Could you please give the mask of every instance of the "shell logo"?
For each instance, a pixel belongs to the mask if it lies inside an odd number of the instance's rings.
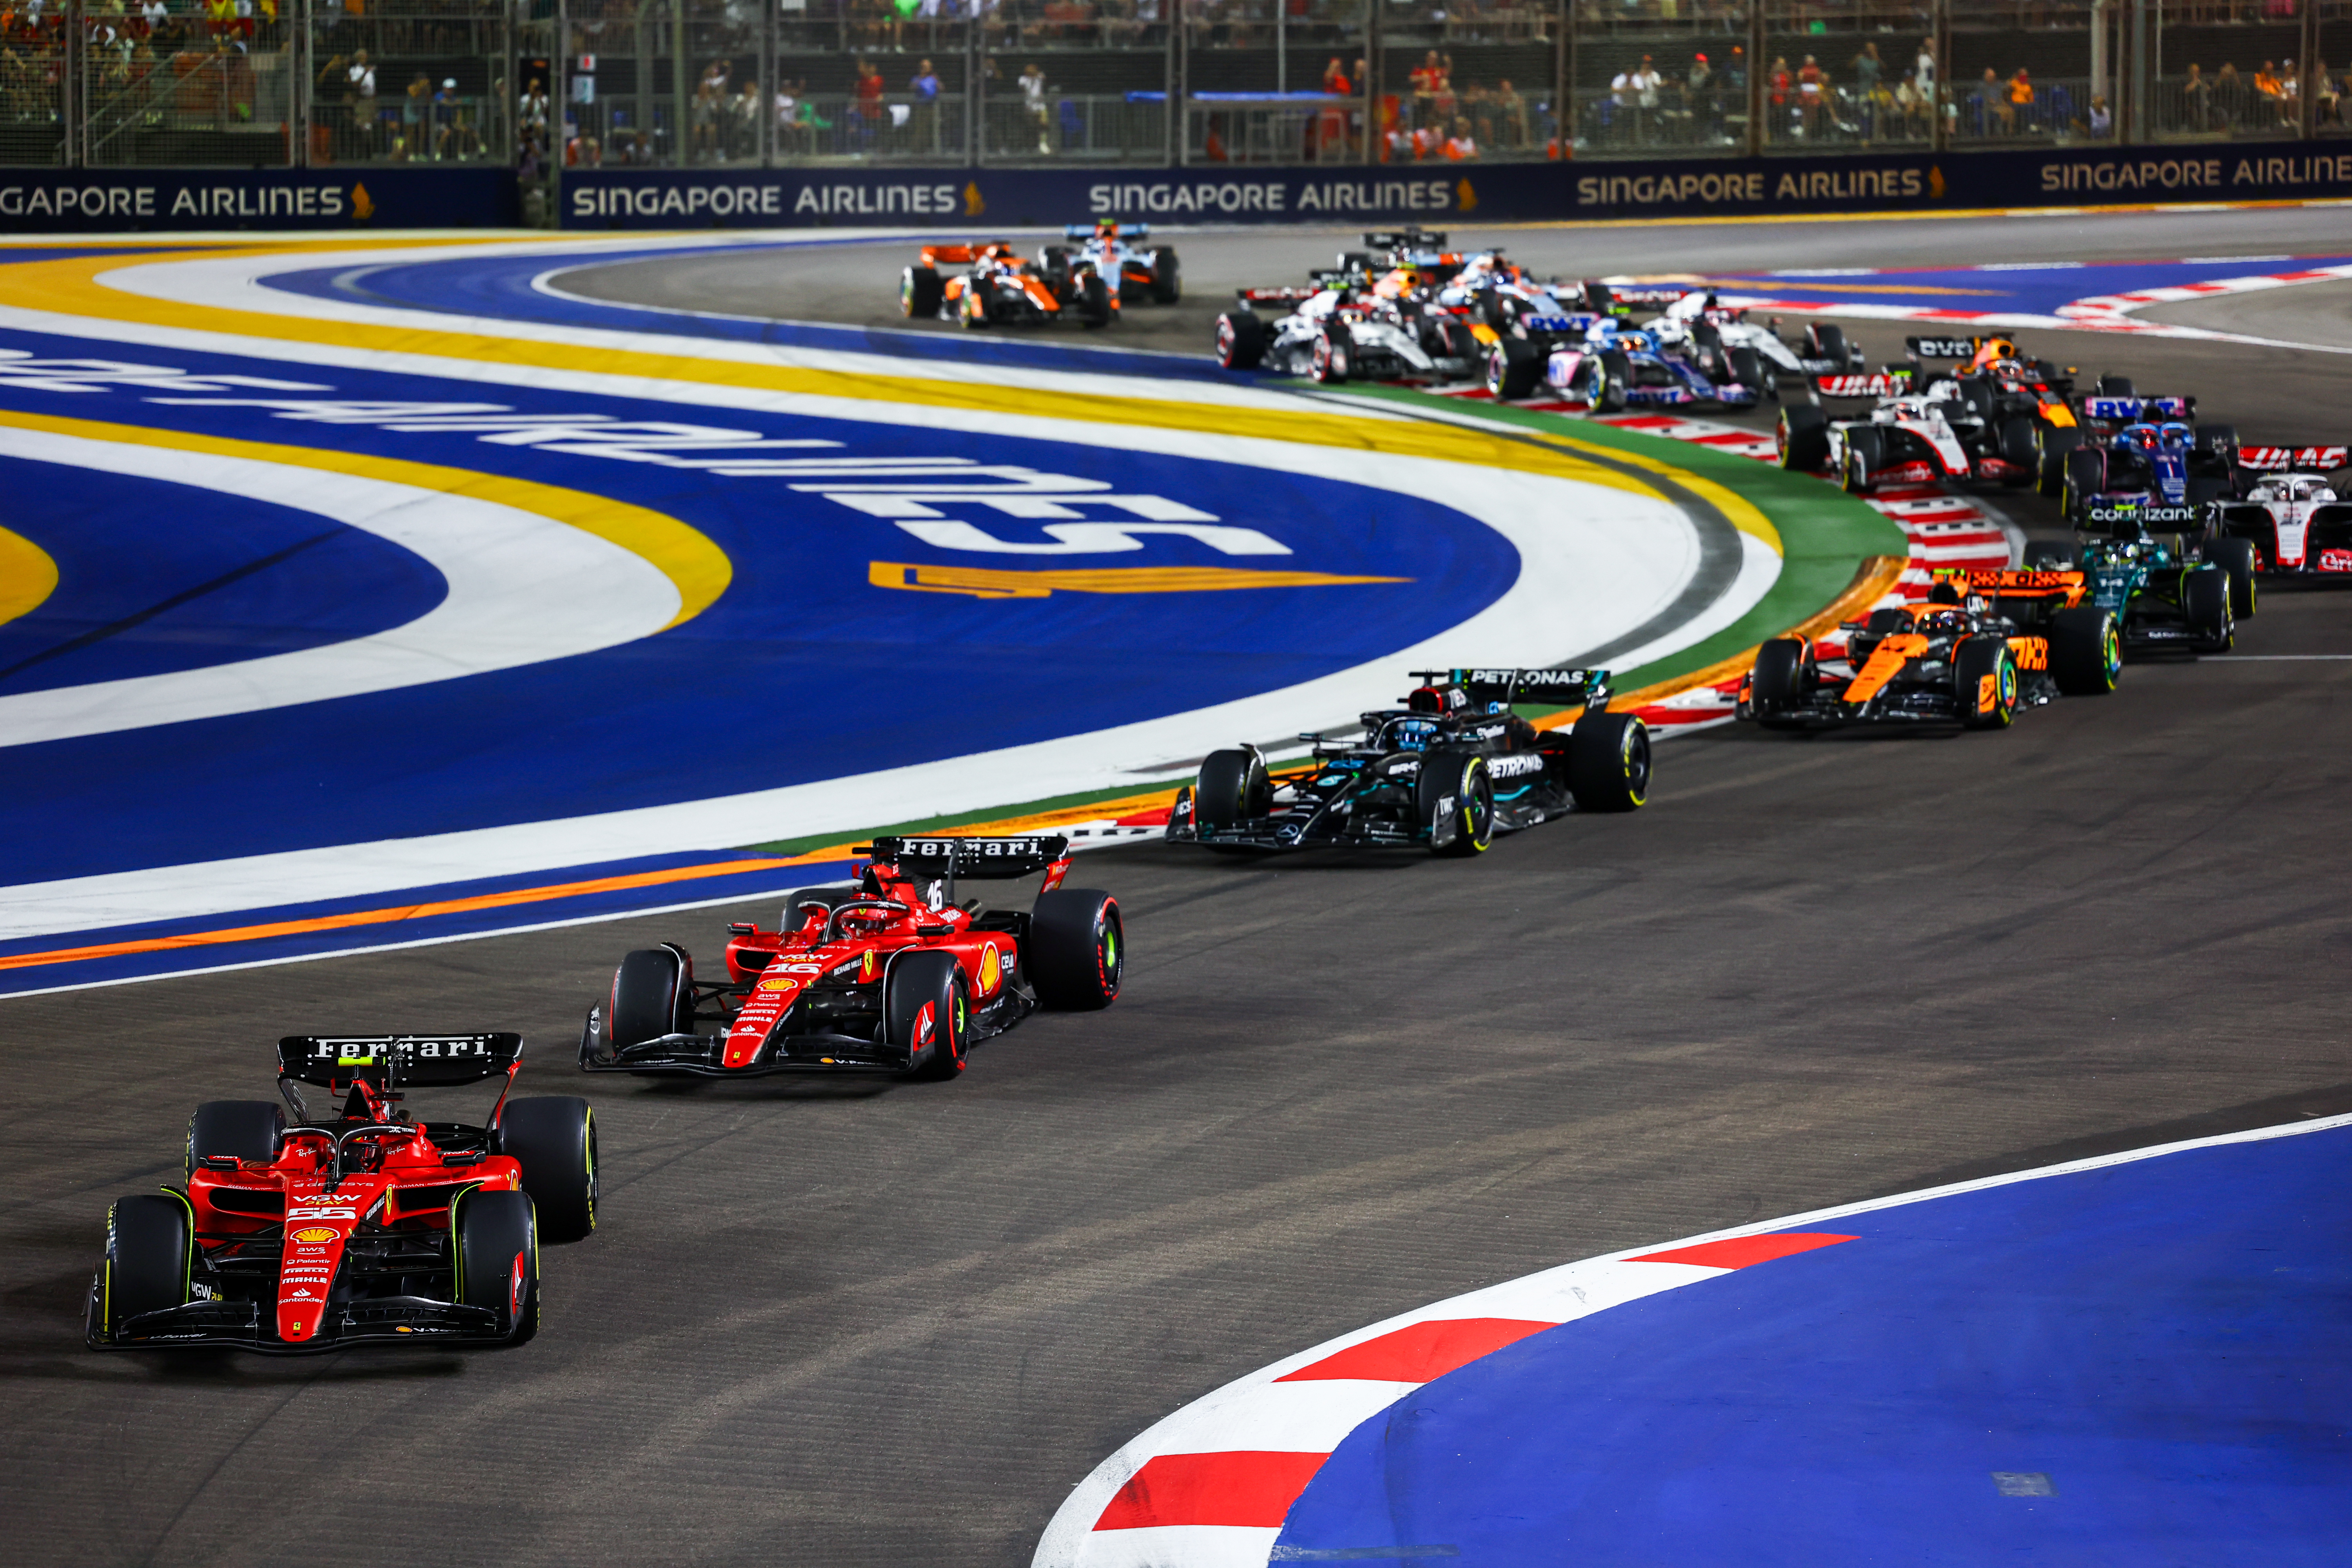
[[[798,980],[786,978],[767,979],[760,983],[758,990],[767,993],[784,993],[796,989],[800,984]]]
[[[331,1229],[321,1227],[310,1227],[294,1233],[290,1239],[300,1244],[324,1244],[338,1240],[340,1233]]]
[[[995,945],[990,944],[983,947],[978,975],[978,989],[982,995],[991,994],[997,987],[1000,977],[999,951]]]

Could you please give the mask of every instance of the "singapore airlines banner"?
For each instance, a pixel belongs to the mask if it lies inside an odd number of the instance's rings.
[[[0,168],[0,232],[44,233],[250,229],[257,230],[509,226],[519,221],[518,186],[511,170],[396,166],[299,169],[99,169]]]
[[[562,226],[574,229],[905,225],[942,227],[1055,225],[1108,216],[1167,224],[1497,222],[2102,205],[2352,196],[2352,144],[2277,142],[2136,149],[2049,149],[1971,153],[1654,161],[1598,159],[1518,164],[1436,163],[1296,167],[1242,165],[1076,170],[858,168],[566,171],[559,205]]]

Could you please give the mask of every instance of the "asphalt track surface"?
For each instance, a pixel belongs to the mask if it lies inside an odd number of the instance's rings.
[[[773,910],[710,910],[8,1002],[0,1215],[0,1364],[12,1405],[0,1466],[15,1562],[304,1563],[358,1544],[383,1562],[1022,1564],[1069,1487],[1151,1420],[1244,1371],[1388,1313],[1569,1259],[1967,1176],[2352,1109],[2338,976],[2352,955],[2345,794],[2352,773],[2352,596],[2272,593],[2230,658],[2132,664],[2116,695],[2026,713],[2006,734],[1785,736],[1718,730],[1664,747],[1652,807],[1507,838],[1482,860],[1233,861],[1154,845],[1084,860],[1077,879],[1118,892],[1130,929],[1128,992],[1107,1014],[1042,1016],[981,1051],[958,1083],[696,1086],[594,1079],[606,1202],[598,1236],[546,1256],[547,1326],[530,1347],[494,1355],[96,1356],[79,1346],[79,1310],[108,1199],[176,1177],[184,1119],[197,1100],[268,1095],[271,1041],[284,1032],[514,1027],[534,1041],[522,1091],[582,1092],[567,1064],[581,1015],[623,950],[670,936],[716,953],[723,921]],[[2338,356],[2107,338],[2098,365],[2180,385],[2282,440],[2335,436]],[[2341,214],[2232,214],[2211,219],[2013,226],[2053,252],[2321,250],[2352,237]],[[1935,239],[1908,224],[1811,226],[1786,265],[1895,263]],[[2286,241],[2281,223],[2337,226]]]

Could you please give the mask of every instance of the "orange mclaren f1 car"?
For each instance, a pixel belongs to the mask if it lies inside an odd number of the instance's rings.
[[[1113,320],[1112,289],[1092,263],[1076,256],[1055,267],[1024,258],[1006,241],[980,244],[924,246],[917,264],[902,272],[901,306],[908,318],[931,317],[955,321],[971,330],[1075,319],[1083,328],[1099,328]]]

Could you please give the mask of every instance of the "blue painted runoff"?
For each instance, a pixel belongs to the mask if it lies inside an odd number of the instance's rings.
[[[1277,1557],[1334,1560],[1398,1544],[1454,1547],[1450,1563],[1565,1568],[1819,1568],[1902,1563],[1906,1568],[2341,1568],[2352,1550],[2352,1129],[2331,1130],[2183,1152],[1897,1206],[1815,1226],[1858,1239],[1670,1290],[1534,1336],[1425,1386],[1349,1435],[1289,1512]]]
[[[2053,314],[2062,306],[2083,299],[2344,264],[2350,257],[2291,258],[2257,253],[2259,228],[2248,237],[2242,256],[2178,260],[2094,262],[2074,266],[2025,264],[1990,268],[1860,269],[1826,274],[1806,270],[1723,273],[1718,283],[1726,292],[1770,293],[1793,298],[1989,313]],[[1924,336],[1938,330],[1932,322],[1917,329]],[[1951,329],[1965,332],[1967,323],[1955,322]]]

